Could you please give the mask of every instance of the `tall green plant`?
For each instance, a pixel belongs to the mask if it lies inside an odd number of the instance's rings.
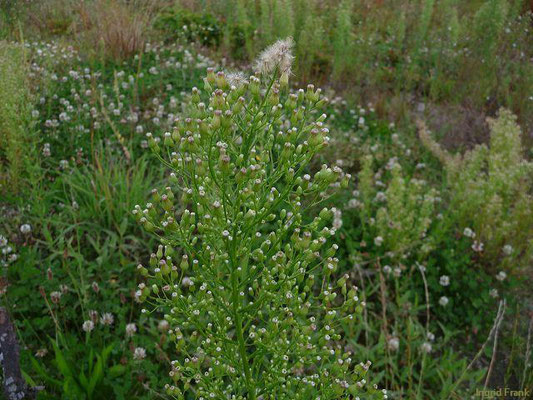
[[[338,8],[336,19],[336,24],[333,36],[333,52],[334,56],[333,69],[333,75],[338,78],[345,71],[349,64],[350,58],[350,54],[353,41],[352,24],[351,14],[352,10],[352,1],[343,1]]]
[[[364,394],[365,398],[381,398],[384,394],[368,384],[366,374],[371,363],[357,363],[354,354],[341,347],[342,333],[341,324],[356,325],[355,315],[362,310],[354,287],[347,287],[345,277],[335,281],[330,276],[337,269],[336,246],[326,247],[326,242],[336,231],[327,225],[333,213],[326,208],[313,220],[306,218],[306,210],[320,202],[335,182],[345,185],[349,177],[339,168],[322,167],[313,177],[305,172],[312,157],[328,142],[328,130],[319,111],[326,99],[312,86],[287,96],[288,78],[292,61],[292,40],[277,41],[260,56],[256,67],[261,73],[247,79],[209,70],[205,83],[206,104],[202,101],[204,94],[194,88],[189,118],[182,120],[172,133],[165,133],[162,149],[152,137],[151,146],[166,167],[171,170],[168,187],[161,193],[154,190],[153,199],[144,210],[138,207],[133,211],[140,223],[160,237],[161,244],[147,265],[140,265],[139,270],[149,281],[139,287],[140,300],[148,300],[153,308],[163,312],[170,327],[169,336],[177,345],[170,375],[174,382],[165,389],[173,397],[273,399],[339,399]]]
[[[533,201],[531,196],[533,163],[524,158],[524,148],[522,144],[522,132],[516,121],[516,117],[509,110],[501,109],[497,119],[489,119],[490,135],[490,146],[481,145],[461,157],[448,155],[424,130],[420,131],[424,144],[444,162],[449,184],[451,207],[453,214],[452,220],[457,222],[464,228],[471,228],[476,236],[471,238],[478,242],[473,248],[495,262],[503,258],[503,265],[509,268],[525,264],[532,253]]]

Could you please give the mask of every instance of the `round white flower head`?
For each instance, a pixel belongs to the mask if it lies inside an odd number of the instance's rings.
[[[429,354],[432,350],[432,345],[430,343],[426,342],[424,342],[421,346],[421,351],[427,354],[428,352]]]
[[[264,50],[259,56],[255,64],[255,69],[262,74],[267,75],[278,69],[282,75],[290,75],[292,65],[294,58],[292,51],[294,44],[292,37],[281,40],[279,40]]]
[[[389,339],[387,344],[389,349],[389,350],[394,351],[398,350],[400,342],[399,343],[399,338],[395,337],[393,337]]]
[[[492,289],[489,291],[489,295],[494,298],[497,298],[499,296],[498,291],[497,289]]]
[[[442,306],[446,306],[448,304],[449,300],[446,296],[442,296],[439,300],[439,304]]]
[[[447,286],[451,283],[450,282],[449,276],[443,275],[442,277],[441,275],[439,282],[441,286]]]
[[[100,323],[103,325],[109,326],[113,324],[114,320],[114,317],[112,313],[103,313],[100,319]]]
[[[170,326],[168,322],[168,321],[164,320],[159,321],[158,325],[158,329],[162,332],[167,332]]]
[[[130,323],[128,324],[127,324],[125,329],[126,331],[126,335],[129,337],[133,336],[137,331],[137,328],[135,324],[134,323]]]
[[[504,254],[508,256],[512,254],[513,250],[513,248],[512,246],[507,244],[507,245],[504,246],[503,249]]]
[[[484,244],[482,242],[475,240],[471,247],[474,251],[478,252],[482,252],[483,250]]]
[[[24,224],[20,226],[20,232],[24,234],[27,234],[31,232],[31,225],[27,224]]]
[[[138,347],[134,350],[133,358],[136,360],[141,360],[145,358],[146,356],[146,351],[144,348]]]
[[[504,271],[500,271],[496,276],[496,278],[498,281],[502,281],[506,279],[507,275]]]
[[[471,229],[467,227],[467,228],[464,229],[463,235],[467,237],[471,238],[475,237],[475,234],[472,229]]]
[[[89,320],[87,320],[83,322],[82,329],[86,332],[90,332],[94,329],[94,325],[93,321]]]

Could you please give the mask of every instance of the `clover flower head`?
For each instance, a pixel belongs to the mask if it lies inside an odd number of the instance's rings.
[[[82,328],[86,333],[90,332],[94,329],[94,325],[93,321],[89,320],[87,320],[83,322]]]
[[[30,233],[32,229],[31,230],[31,225],[28,224],[24,224],[20,226],[20,232],[24,234],[26,234]]]
[[[41,358],[45,357],[47,355],[48,351],[46,348],[40,348],[42,349],[38,349],[35,354],[36,357]]]
[[[136,360],[143,360],[146,356],[146,351],[144,348],[138,347],[134,350],[133,358]]]
[[[470,238],[474,238],[475,236],[475,234],[473,230],[467,227],[467,228],[464,229],[463,234],[465,236]]]
[[[393,337],[388,340],[387,345],[390,351],[396,351],[399,349],[399,345],[400,343],[398,338],[397,337]]]
[[[125,329],[126,331],[126,335],[129,337],[133,336],[137,331],[137,328],[135,324],[134,323],[130,323],[128,324],[127,324]]]
[[[114,322],[114,317],[112,313],[107,312],[107,313],[102,314],[100,321],[101,324],[107,326],[111,326]]]
[[[499,281],[504,281],[506,279],[507,275],[504,271],[500,271],[496,276],[496,279]]]
[[[513,250],[513,248],[512,246],[507,244],[503,248],[503,253],[508,256],[512,254]]]
[[[472,249],[476,252],[482,252],[484,247],[484,244],[481,242],[476,240],[472,245]]]
[[[426,342],[424,342],[421,346],[421,350],[422,352],[427,354],[431,352],[432,350],[432,345],[430,343]]]

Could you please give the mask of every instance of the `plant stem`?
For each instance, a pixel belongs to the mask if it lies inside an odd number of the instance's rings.
[[[248,398],[251,400],[256,400],[255,386],[251,377],[249,365],[247,356],[242,328],[242,321],[239,312],[237,302],[238,304],[238,284],[235,273],[232,272],[232,295],[233,311],[235,320],[236,332],[239,345],[239,351],[241,359],[243,371],[244,371],[246,381],[246,385],[248,393]]]

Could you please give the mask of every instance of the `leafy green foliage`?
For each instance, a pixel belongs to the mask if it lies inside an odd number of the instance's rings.
[[[526,317],[531,296],[526,285],[532,253],[531,162],[516,118],[506,110],[489,122],[490,142],[462,155],[449,153],[421,128],[422,146],[409,123],[414,100],[419,108],[459,104],[473,114],[493,114],[503,104],[517,113],[526,133],[531,115],[530,17],[523,1],[475,0],[468,2],[423,0],[418,2],[271,0],[183,1],[169,8],[161,2],[53,0],[0,6],[0,35],[20,41],[0,44],[0,132],[1,193],[0,206],[0,294],[17,324],[25,379],[33,386],[45,385],[39,399],[139,399],[196,397],[200,385],[246,396],[257,388],[265,398],[305,396],[301,378],[309,375],[330,398],[338,398],[341,389],[327,381],[335,376],[387,389],[389,398],[467,398],[491,375],[487,387],[530,387],[533,326]],[[249,79],[237,71],[201,79],[212,61],[198,52],[198,48],[237,70],[282,35],[292,35],[296,60],[260,66],[264,74]],[[496,344],[491,339],[471,364],[489,330],[499,298],[509,304]],[[129,214],[134,205],[143,203],[154,186],[160,188],[145,210],[135,211],[147,228],[160,227],[150,234],[144,231]],[[327,82],[328,90],[293,91],[285,85],[288,80]],[[331,91],[340,87],[353,98],[372,99],[375,103],[356,107]],[[158,264],[169,256],[179,273],[163,274]],[[315,148],[309,144],[313,129],[330,138]],[[184,232],[172,232],[161,218],[171,214]],[[347,188],[329,180],[332,174],[342,182],[349,172],[355,177]],[[449,114],[445,121],[457,131],[468,130]],[[235,264],[249,274],[236,274],[238,301],[233,298]],[[149,279],[134,273],[139,262],[149,270]],[[233,327],[236,313],[241,317],[242,341]],[[281,69],[280,82],[269,80],[273,65]],[[335,332],[321,348],[327,324]],[[318,105],[329,115],[326,129]],[[161,151],[152,158],[147,144]],[[399,128],[382,117],[393,115]],[[155,11],[157,30],[149,26]],[[200,329],[215,320],[211,331]],[[311,315],[318,330],[309,329]],[[348,385],[349,396],[360,389]],[[150,312],[141,312],[140,299]],[[300,350],[302,342],[315,348]],[[57,41],[41,42],[57,34]],[[221,369],[232,364],[236,372]],[[201,163],[190,163],[193,154]]]

